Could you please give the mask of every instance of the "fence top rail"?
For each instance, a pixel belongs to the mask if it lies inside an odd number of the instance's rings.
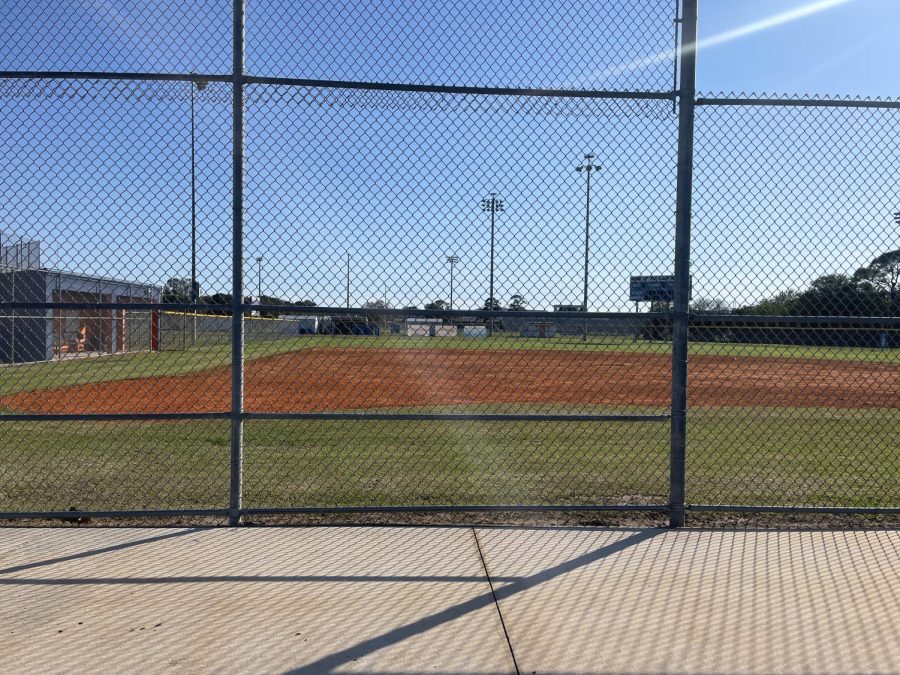
[[[216,82],[231,83],[233,78],[230,74],[196,73],[175,73],[82,71],[0,70],[0,79],[44,79],[67,80],[124,80],[147,81],[169,81]]]
[[[749,95],[732,96],[720,95],[699,95],[694,102],[699,106],[745,106],[768,107],[809,107],[832,108],[860,108],[891,109],[900,110],[900,100],[884,99],[868,99],[849,97],[816,97]]]
[[[524,88],[402,83],[315,79],[257,76],[247,75],[243,80],[248,84],[279,85],[288,86],[413,92],[424,93],[439,93],[473,95],[512,96],[563,97],[574,98],[603,98],[673,100],[678,95],[673,91],[650,91],[550,88]]]
[[[657,91],[553,88],[468,86],[462,85],[427,84],[296,78],[269,76],[239,75],[244,84],[365,90],[374,91],[396,91],[422,93],[438,93],[470,95],[550,97],[573,98],[667,100],[674,100],[678,94],[673,91]],[[232,83],[235,79],[231,74],[209,73],[165,73],[86,71],[18,71],[2,70],[0,74],[0,79],[108,80],[212,82]]]

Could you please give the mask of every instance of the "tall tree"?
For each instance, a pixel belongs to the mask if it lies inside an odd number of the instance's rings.
[[[692,302],[690,308],[692,312],[700,314],[731,314],[731,308],[726,301],[714,298],[699,298]]]
[[[514,294],[511,298],[509,304],[508,309],[512,311],[523,311],[527,310],[527,303],[523,295],[519,294]]]
[[[429,310],[445,310],[448,308],[448,304],[445,300],[438,299],[424,305],[424,309]]]
[[[887,309],[884,295],[871,284],[860,284],[845,275],[834,274],[819,277],[810,284],[810,288],[799,295],[792,309],[792,314],[814,316],[879,316]]]
[[[503,308],[499,301],[493,298],[486,299],[482,309],[486,311],[499,311],[503,309]]]
[[[777,293],[770,298],[765,299],[755,305],[749,305],[738,308],[734,310],[734,314],[753,315],[782,316],[786,316],[795,314],[794,310],[797,300],[800,296],[800,292],[793,290],[785,290]]]
[[[900,250],[887,252],[877,257],[867,266],[856,271],[852,279],[859,283],[871,285],[888,294],[890,316],[897,316],[900,312],[900,307],[898,295],[900,290]]]
[[[170,278],[165,284],[163,289],[162,298],[162,303],[187,303],[191,302],[191,280],[188,278]]]

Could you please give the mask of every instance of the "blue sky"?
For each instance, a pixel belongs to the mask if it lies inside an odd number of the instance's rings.
[[[535,309],[579,301],[583,270],[584,178],[573,170],[585,151],[595,151],[604,167],[593,186],[591,309],[627,311],[628,275],[671,273],[675,127],[670,104],[365,94],[252,86],[248,92],[246,186],[247,293],[256,294],[256,255],[264,257],[264,290],[289,299],[311,297],[321,304],[343,304],[346,252],[352,254],[352,304],[386,296],[394,307],[448,297],[447,253],[457,254],[456,307],[477,307],[487,295],[488,220],[478,207],[479,199],[496,189],[508,203],[497,222],[496,295],[502,302],[521,292]],[[898,112],[707,109],[698,111],[694,262],[695,294],[746,303],[829,272],[849,272],[900,240],[889,214],[900,207]],[[248,5],[248,71],[255,74],[534,87],[597,87],[654,90],[671,86],[672,3],[668,0],[616,0],[607,7],[587,0],[517,2],[513,8],[486,2],[385,2],[337,14],[332,2],[283,3],[272,1]],[[0,99],[0,224],[5,241],[20,236],[42,239],[47,265],[154,282],[189,274],[189,85],[177,83],[140,87],[74,84],[51,93],[6,86]],[[900,4],[894,0],[700,0],[698,87],[702,92],[900,96],[895,30],[900,23]],[[183,3],[163,0],[148,10],[139,3],[9,3],[0,22],[0,35],[11,48],[0,54],[0,68],[224,71],[228,67],[228,2],[202,2],[185,11]],[[198,95],[198,221],[201,283],[208,292],[230,289],[228,87],[213,85]]]
[[[818,12],[710,47],[698,61],[698,88],[707,91],[730,91],[825,94],[894,97],[900,96],[900,71],[897,67],[897,27],[900,23],[900,3],[890,0],[850,0]],[[793,0],[700,0],[699,36],[703,40],[815,3]]]

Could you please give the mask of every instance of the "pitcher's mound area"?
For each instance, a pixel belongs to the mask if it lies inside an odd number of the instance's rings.
[[[314,348],[248,361],[245,368],[245,410],[263,412],[315,412],[359,409],[478,404],[557,404],[668,407],[670,399],[671,359],[670,355],[599,351],[351,348]],[[841,407],[900,408],[900,387],[895,364],[816,360],[701,356],[690,358],[690,404],[694,406]],[[224,412],[230,409],[231,372],[227,366],[190,374],[114,381],[24,392],[0,398],[1,405],[18,412],[64,413]]]

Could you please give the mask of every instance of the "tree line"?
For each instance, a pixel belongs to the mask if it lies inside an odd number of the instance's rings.
[[[244,298],[245,304],[257,303],[259,316],[267,318],[277,318],[281,313],[277,311],[266,311],[265,306],[317,307],[314,301],[307,299],[292,301],[273,296],[262,295],[258,298],[248,296]],[[162,296],[162,303],[187,304],[192,303],[191,294],[191,284],[190,279],[182,278],[170,278],[164,286]],[[206,295],[200,294],[196,303],[204,305],[221,305],[223,309],[204,310],[204,313],[219,315],[231,315],[232,293],[215,293]]]
[[[784,290],[759,302],[730,309],[723,301],[707,298],[701,298],[692,303],[691,310],[698,314],[724,314],[747,315],[789,316],[900,316],[900,250],[894,250],[880,255],[867,265],[858,269],[853,275],[831,274],[821,276],[812,281],[807,289],[802,291]]]
[[[868,326],[853,321],[853,317],[900,317],[900,250],[885,252],[852,274],[830,274],[817,277],[804,291],[784,290],[759,302],[730,309],[723,301],[706,298],[697,299],[691,306],[693,313],[699,315],[691,330],[691,339],[697,341],[720,341],[777,344],[797,344],[823,346],[884,347],[900,346],[898,331],[876,326]],[[703,314],[742,316],[813,317],[847,317],[842,320],[812,325],[781,320],[778,325],[745,324],[732,320],[728,322],[703,322]]]

